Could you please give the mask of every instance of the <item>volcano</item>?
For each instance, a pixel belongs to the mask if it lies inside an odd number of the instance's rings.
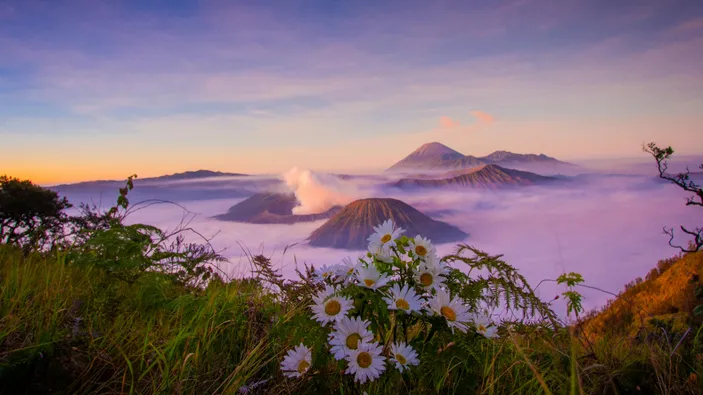
[[[456,164],[463,165],[471,167],[484,164],[476,158],[466,156],[438,142],[431,142],[421,146],[406,157],[389,168],[387,171],[403,171],[417,169],[431,170],[436,169],[456,168]]]
[[[533,173],[506,168],[493,164],[489,164],[466,170],[456,170],[445,173],[435,179],[421,178],[403,178],[396,182],[391,184],[391,186],[402,188],[411,188],[415,187],[432,188],[466,188],[489,189],[498,189],[541,184],[557,180],[556,178],[543,176]]]
[[[543,154],[519,154],[506,151],[496,151],[484,157],[479,157],[463,154],[438,142],[431,142],[423,145],[404,158],[387,169],[388,172],[406,172],[421,170],[429,171],[467,169],[490,164],[527,171],[538,170],[545,173],[555,174],[564,169],[572,170],[578,166],[565,162],[563,162]]]
[[[334,207],[322,213],[310,214],[294,214],[293,210],[299,203],[294,194],[274,193],[260,193],[254,195],[231,207],[228,212],[214,217],[216,219],[225,221],[240,222],[256,224],[291,224],[301,222],[307,222],[327,219],[342,209],[340,206]]]
[[[393,220],[396,225],[406,230],[404,234],[410,237],[419,235],[430,238],[434,243],[458,242],[466,238],[468,234],[454,226],[431,218],[407,204],[399,200],[390,198],[370,198],[355,201],[349,204],[331,218],[319,228],[310,234],[308,239],[311,246],[336,248],[354,250],[365,250],[368,245],[368,237],[374,232],[373,228],[388,219]]]

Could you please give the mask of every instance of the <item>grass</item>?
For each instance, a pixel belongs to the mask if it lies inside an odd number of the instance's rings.
[[[631,283],[623,293],[616,299],[611,300],[601,311],[597,311],[584,327],[584,331],[591,336],[598,336],[608,332],[616,331],[629,336],[636,336],[638,331],[644,327],[651,326],[648,322],[653,318],[669,322],[673,330],[680,332],[686,329],[688,323],[686,321],[696,304],[695,287],[703,285],[701,280],[703,273],[703,254],[699,253],[676,257],[674,265],[668,264],[671,260],[661,260],[658,269],[653,269],[645,280],[639,279]]]
[[[627,331],[609,331],[601,325],[597,336],[586,336],[574,327],[554,329],[518,323],[501,328],[501,338],[493,341],[468,334],[454,337],[436,336],[421,351],[421,365],[407,374],[390,374],[371,384],[355,385],[350,376],[343,373],[343,365],[333,360],[322,347],[327,335],[309,316],[304,298],[297,302],[283,302],[256,280],[211,283],[206,289],[197,290],[174,284],[164,274],[148,273],[129,285],[88,264],[77,265],[67,261],[64,255],[23,255],[15,249],[0,244],[0,392],[10,394],[36,393],[101,394],[222,394],[247,393],[290,394],[294,393],[385,394],[409,393],[416,394],[615,394],[638,393],[692,394],[703,393],[699,378],[701,370],[701,327],[688,319],[685,311],[680,311],[683,328],[676,329],[656,321],[634,337]],[[312,372],[301,379],[285,379],[278,369],[285,352],[302,341],[313,348]],[[690,274],[686,267],[692,259],[701,260],[701,254],[693,254],[676,263],[656,279],[679,286],[678,277]],[[608,310],[590,318],[595,325],[607,316]],[[694,327],[682,341],[677,330]],[[666,296],[676,299],[675,291],[667,291]]]

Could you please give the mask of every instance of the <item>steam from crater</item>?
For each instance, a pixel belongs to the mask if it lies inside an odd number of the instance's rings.
[[[312,214],[324,212],[335,206],[343,206],[360,197],[360,193],[354,185],[344,182],[334,175],[314,172],[310,170],[295,167],[282,175],[283,180],[291,190],[295,193],[296,197],[300,204],[293,209],[293,214]]]

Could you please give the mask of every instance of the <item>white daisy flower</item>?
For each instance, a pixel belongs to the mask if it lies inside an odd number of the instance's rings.
[[[286,377],[300,377],[311,367],[311,350],[302,343],[291,350],[290,349],[281,364],[281,370]]]
[[[424,260],[428,257],[436,253],[436,249],[428,238],[424,238],[419,235],[414,238],[414,240],[410,242],[410,248],[416,256]]]
[[[360,266],[360,262],[354,263],[350,257],[345,257],[340,264],[336,265],[337,270],[335,275],[339,278],[344,279],[345,283],[352,279],[355,272],[358,266]]]
[[[394,223],[390,218],[378,226],[374,227],[374,233],[367,238],[370,244],[377,244],[384,247],[387,246],[394,245],[396,240],[401,234],[404,230],[401,228],[396,228]]]
[[[431,255],[427,261],[420,264],[415,274],[415,279],[419,286],[427,290],[437,287],[445,278],[446,267],[444,263],[439,261],[439,260],[435,255]]]
[[[422,303],[420,298],[410,286],[406,285],[401,288],[398,284],[394,284],[392,288],[389,289],[389,297],[385,297],[384,300],[387,304],[389,309],[394,310],[401,310],[407,313],[414,311],[420,311]]]
[[[357,350],[360,344],[364,343],[368,343],[372,341],[374,337],[373,333],[368,328],[369,322],[361,319],[360,317],[352,318],[344,317],[335,324],[335,331],[330,334],[330,338],[331,352],[336,360],[343,360],[353,350]]]
[[[412,347],[403,342],[396,344],[394,343],[392,346],[393,361],[397,369],[402,373],[404,369],[408,369],[410,366],[419,364],[418,354]]]
[[[390,247],[390,245],[383,245],[379,243],[369,243],[369,252],[377,259],[384,262],[389,263],[393,263],[393,252]]]
[[[333,321],[337,321],[343,318],[353,306],[353,302],[347,298],[342,296],[335,296],[336,289],[327,285],[325,290],[320,291],[313,299],[314,304],[309,306],[314,314],[314,318],[323,325]]]
[[[467,329],[466,322],[470,321],[470,317],[468,311],[468,307],[463,305],[460,299],[456,297],[452,300],[449,293],[443,289],[437,287],[437,293],[428,303],[429,307],[435,314],[443,316],[445,319],[453,334],[455,328],[456,328],[465,333]]]
[[[322,267],[315,269],[314,274],[316,277],[322,280],[334,280],[334,278],[337,274],[337,265],[323,265]]]
[[[382,347],[376,342],[372,343],[364,343],[360,344],[357,350],[352,350],[346,358],[348,363],[346,373],[354,375],[354,380],[362,384],[368,380],[373,382],[385,369],[385,357],[381,355]]]
[[[388,276],[379,272],[373,264],[368,267],[359,266],[356,270],[356,277],[360,285],[367,288],[375,290],[385,285],[389,280]]]
[[[476,329],[476,332],[488,338],[493,338],[497,336],[497,327],[494,326],[492,320],[486,315],[474,315],[474,325]]]

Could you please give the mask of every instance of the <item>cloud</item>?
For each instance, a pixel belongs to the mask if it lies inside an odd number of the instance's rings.
[[[132,158],[157,171],[181,168],[186,157],[196,165],[250,172],[281,172],[295,165],[312,169],[339,163],[345,167],[391,164],[389,156],[405,154],[425,142],[445,138],[460,150],[488,152],[499,149],[535,151],[560,150],[553,155],[584,155],[609,149],[615,156],[623,146],[639,148],[642,129],[620,127],[648,113],[654,118],[689,119],[687,127],[658,127],[657,140],[672,137],[678,141],[699,142],[692,131],[700,122],[701,87],[702,40],[677,40],[657,35],[678,21],[670,20],[643,39],[625,26],[616,37],[611,29],[590,29],[587,37],[568,46],[553,46],[530,27],[557,17],[556,34],[566,34],[585,6],[594,22],[603,23],[603,12],[582,1],[559,6],[572,10],[569,17],[545,2],[499,10],[495,6],[466,7],[453,12],[433,1],[398,14],[393,5],[378,6],[380,14],[353,7],[343,14],[337,35],[320,34],[321,25],[303,23],[290,12],[216,2],[186,18],[152,14],[146,10],[120,12],[118,3],[99,3],[108,10],[85,9],[90,16],[51,2],[17,2],[15,17],[19,23],[0,24],[1,69],[0,84],[10,84],[10,93],[0,94],[0,134],[18,136],[16,145],[26,144],[32,133],[57,137],[37,140],[31,153],[0,147],[0,167],[27,173],[29,164],[41,172],[70,173],[64,157],[56,161],[38,160],[46,151],[53,157],[57,141],[80,141],[86,152],[96,152],[114,142],[103,135],[136,134],[144,150]],[[465,30],[505,24],[506,18],[534,21],[488,43]],[[501,109],[489,135],[469,132],[487,130],[486,121],[465,119],[468,102],[487,110]],[[136,164],[95,156],[90,163],[121,173],[129,172]],[[56,23],[49,40],[33,24]],[[599,133],[610,142],[603,148],[594,146],[591,133]],[[456,118],[437,123],[442,114],[461,114],[461,126]],[[475,45],[475,51],[453,51],[455,45]],[[363,140],[362,150],[352,150],[353,140]],[[560,125],[547,128],[528,124],[538,122]],[[427,15],[420,25],[411,13]],[[390,30],[383,14],[395,18]],[[358,152],[365,152],[368,160],[358,161]],[[435,127],[434,135],[419,135]],[[54,163],[55,171],[40,163]],[[488,44],[496,50],[481,51]],[[163,138],[167,132],[177,138]]]
[[[483,123],[490,124],[494,122],[494,118],[492,115],[482,111],[474,110],[469,113],[479,121]]]
[[[439,120],[440,127],[450,129],[457,128],[460,126],[460,122],[456,121],[451,118],[447,116],[441,116]]]
[[[703,31],[703,17],[698,17],[690,19],[684,21],[675,26],[671,31],[673,33],[682,34],[687,33],[689,34],[701,31]]]
[[[296,197],[300,204],[292,210],[294,214],[312,214],[324,212],[335,206],[343,206],[354,200],[359,196],[359,192],[350,184],[345,183],[335,176],[321,173],[317,173],[307,169],[301,169],[296,167],[283,174],[282,177],[287,186],[295,193]]]
[[[147,12],[133,12],[128,19],[116,18],[120,6],[114,5],[106,11],[91,7],[85,10],[92,17],[80,19],[71,13],[72,8],[47,6],[37,11],[30,9],[17,13],[28,26],[39,16],[52,19],[64,18],[57,33],[96,39],[105,53],[93,52],[92,47],[75,40],[63,40],[60,45],[29,35],[0,34],[9,38],[0,44],[9,55],[0,62],[32,70],[29,83],[22,93],[32,100],[46,100],[80,110],[105,111],[126,107],[178,112],[186,105],[209,103],[252,103],[313,97],[330,101],[386,101],[404,107],[407,102],[423,105],[435,99],[465,101],[473,96],[485,97],[485,91],[501,91],[501,85],[510,86],[513,92],[521,90],[529,79],[543,89],[545,80],[559,86],[553,70],[573,70],[562,81],[582,81],[587,85],[589,75],[572,67],[583,63],[569,58],[569,54],[582,53],[602,37],[570,47],[570,53],[536,47],[535,56],[527,58],[509,45],[500,53],[488,53],[431,66],[413,64],[412,59],[434,52],[438,46],[475,41],[475,34],[491,26],[505,24],[505,18],[523,19],[526,8],[530,10],[528,17],[536,23],[556,17],[563,18],[563,13],[546,3],[529,7],[517,0],[511,7],[459,8],[450,12],[443,5],[414,5],[407,13],[423,14],[425,23],[417,25],[415,18],[395,18],[396,32],[389,32],[383,18],[369,17],[362,5],[349,10],[339,28],[342,40],[323,39],[314,25],[303,24],[295,16],[255,7],[207,2],[193,18],[182,19],[163,17],[156,19]],[[606,63],[612,71],[613,58],[630,60],[638,54],[613,51],[591,60],[585,69]],[[581,5],[563,5],[573,18],[581,16]],[[384,6],[378,11],[397,17],[392,6]],[[621,83],[623,75],[611,75],[612,80]],[[507,42],[520,44],[520,40],[505,36]],[[528,28],[524,40],[535,39]],[[413,35],[412,46],[403,45]],[[395,57],[407,60],[397,63]],[[235,47],[236,51],[222,50]]]
[[[695,225],[692,208],[681,203],[683,195],[678,188],[655,182],[651,172],[647,176],[596,178],[567,186],[526,188],[515,191],[430,191],[411,193],[380,189],[372,194],[365,184],[335,182],[327,179],[325,175],[294,168],[287,175],[310,208],[314,202],[334,202],[335,197],[344,200],[348,190],[359,190],[361,195],[392,197],[402,200],[436,219],[454,224],[470,234],[465,242],[490,254],[504,254],[503,260],[518,268],[533,286],[545,279],[555,279],[560,273],[574,271],[583,274],[587,284],[616,293],[629,281],[648,272],[659,259],[671,256],[676,252],[667,245],[668,238],[661,233],[662,226]],[[303,262],[318,265],[338,262],[345,256],[358,257],[361,252],[308,247],[304,239],[326,221],[289,225],[255,225],[212,220],[212,216],[223,213],[243,198],[216,199],[178,202],[196,215],[189,226],[206,236],[218,235],[211,241],[216,249],[225,249],[224,255],[231,261],[221,268],[231,275],[245,275],[251,269],[246,256],[247,249],[271,257],[275,267],[286,277],[293,278],[296,265],[301,269]],[[181,220],[182,214],[178,206],[160,205],[136,212],[130,221],[147,223],[172,230]],[[580,289],[585,295],[584,306],[591,308],[604,304],[610,295]],[[550,300],[561,291],[555,285],[544,283],[537,290],[543,300]],[[441,255],[454,252],[455,244],[442,244],[438,248]]]

